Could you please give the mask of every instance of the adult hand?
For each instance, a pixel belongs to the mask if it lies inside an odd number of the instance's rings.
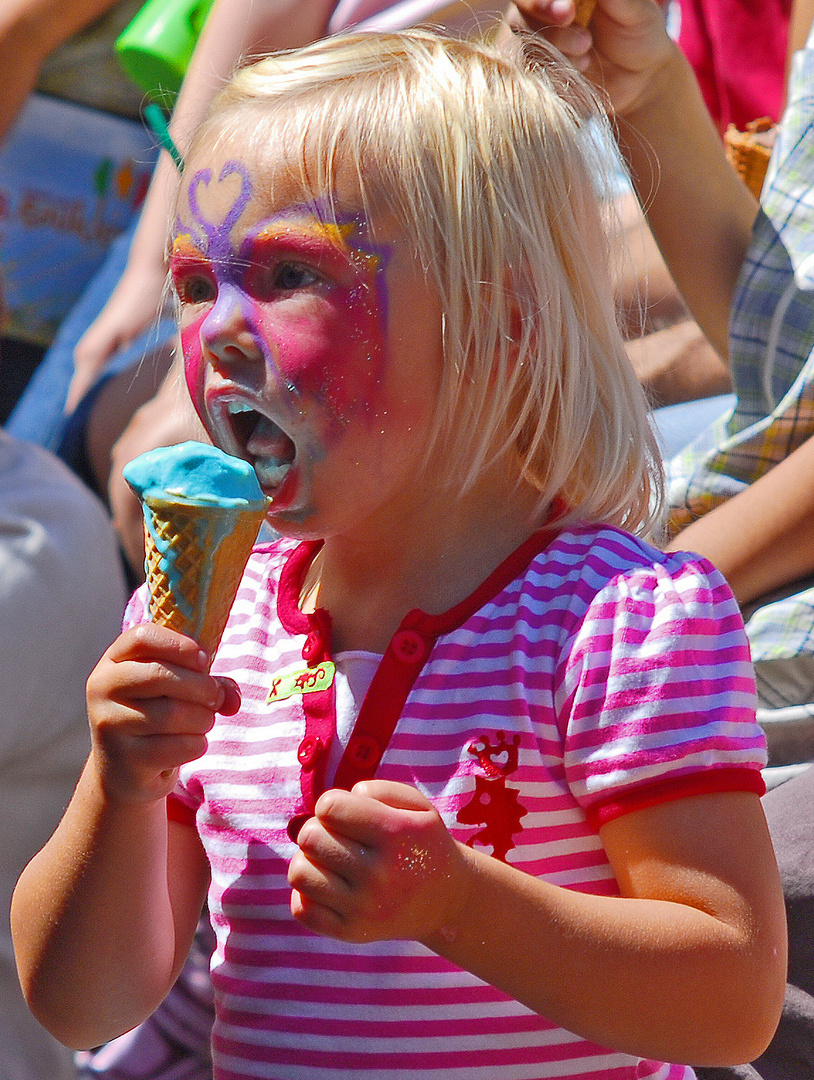
[[[128,265],[103,309],[78,342],[74,352],[74,372],[66,401],[65,412],[71,412],[94,382],[100,371],[115,354],[126,347],[151,325],[161,312],[164,295],[166,275],[163,265],[145,267]]]
[[[663,71],[677,50],[667,34],[664,10],[653,0],[599,0],[587,27],[574,22],[576,11],[573,0],[518,0],[508,14],[509,25],[516,29],[525,29],[540,33],[606,94],[610,104],[619,115],[625,115],[651,99],[661,90]]]

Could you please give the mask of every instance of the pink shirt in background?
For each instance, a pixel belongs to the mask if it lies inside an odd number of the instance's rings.
[[[340,33],[352,28],[373,31],[393,31],[424,23],[443,26],[452,31],[475,29],[480,25],[488,25],[499,20],[505,12],[505,5],[493,0],[454,0],[402,0],[394,4],[386,4],[376,0],[339,0],[328,25],[328,34]]]

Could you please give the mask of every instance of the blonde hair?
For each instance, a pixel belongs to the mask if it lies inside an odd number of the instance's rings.
[[[297,148],[305,191],[316,200],[334,192],[338,174],[355,176],[364,208],[384,205],[411,238],[428,275],[436,281],[444,308],[444,361],[432,450],[443,444],[447,478],[465,488],[500,457],[516,453],[518,476],[539,490],[541,511],[557,494],[568,504],[569,517],[612,522],[638,532],[650,527],[661,507],[662,483],[658,451],[649,426],[645,399],[630,365],[617,324],[609,266],[609,238],[596,193],[597,173],[611,169],[595,128],[606,122],[587,83],[546,47],[501,49],[418,30],[386,35],[361,34],[327,39],[300,50],[277,54],[239,71],[219,96],[190,150],[203,155],[211,138],[247,140],[260,154],[265,144]]]

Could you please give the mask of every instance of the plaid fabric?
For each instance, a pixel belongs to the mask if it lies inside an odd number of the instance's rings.
[[[720,418],[669,464],[670,529],[674,533],[739,492],[791,453],[814,432],[814,35],[795,57],[789,88],[789,102],[780,126],[749,250],[743,265],[734,302],[730,330],[731,365],[736,398],[734,410]],[[754,662],[814,653],[814,581],[759,606],[747,623]]]

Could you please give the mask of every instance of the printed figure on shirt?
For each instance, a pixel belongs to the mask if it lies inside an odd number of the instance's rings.
[[[456,819],[460,824],[482,825],[483,829],[467,839],[467,845],[491,845],[494,857],[506,861],[507,852],[515,846],[511,836],[521,828],[521,820],[528,812],[519,803],[517,790],[506,786],[506,778],[518,768],[519,735],[515,734],[510,744],[506,742],[506,732],[496,732],[496,740],[493,745],[489,734],[473,741],[467,751],[476,758],[484,775],[475,774],[475,790],[470,802],[459,810]],[[505,761],[496,760],[505,756]]]
[[[254,546],[214,662],[192,639],[150,622],[144,588],[131,599],[124,630],[87,682],[92,754],[60,827],[19,879],[12,917],[22,986],[38,1019],[72,1046],[95,1046],[140,1022],[165,995],[188,950],[204,900],[215,932],[213,1074],[216,1080],[420,1075],[693,1080],[692,1061],[722,1064],[752,1057],[768,1044],[780,1014],[785,972],[784,906],[760,800],[765,751],[743,623],[728,586],[711,564],[690,554],[660,552],[645,539],[660,515],[662,476],[645,403],[617,329],[606,227],[595,185],[606,163],[593,132],[605,121],[590,86],[551,49],[512,38],[501,48],[420,31],[334,38],[245,67],[224,89],[189,146],[169,242],[188,393],[211,440],[254,467],[280,539]]]

